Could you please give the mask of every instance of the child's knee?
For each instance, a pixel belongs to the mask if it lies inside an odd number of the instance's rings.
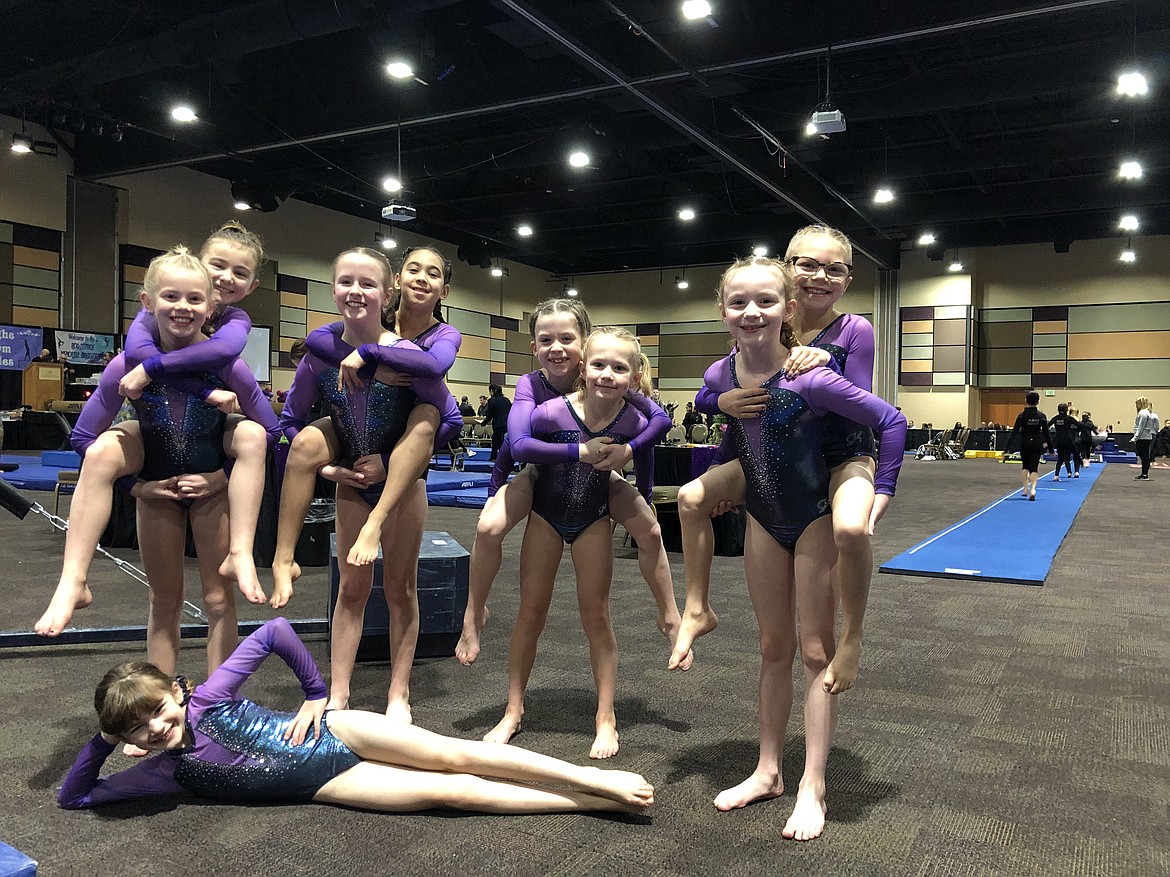
[[[801,643],[801,662],[806,671],[814,675],[827,668],[835,652],[835,647],[832,640],[817,639]]]
[[[796,648],[794,640],[789,636],[780,636],[768,634],[761,634],[759,641],[759,649],[762,660],[769,663],[778,662],[790,666],[795,658]]]
[[[235,608],[234,590],[225,587],[221,588],[217,587],[204,592],[203,601],[205,613],[213,621],[223,617]]]
[[[700,482],[694,481],[680,487],[677,496],[678,507],[680,514],[697,515],[707,511],[706,493]]]
[[[661,527],[656,518],[649,514],[637,514],[623,523],[625,527],[639,544],[646,543],[661,543],[662,535]]]
[[[261,425],[253,421],[245,420],[237,424],[233,432],[231,447],[237,459],[246,456],[258,456],[263,457],[267,451],[267,433]]]
[[[337,602],[349,606],[364,606],[372,591],[372,581],[364,578],[357,580],[342,576],[339,582]]]
[[[835,516],[833,522],[833,536],[838,551],[850,554],[870,550],[870,539],[868,521],[852,516],[839,521]]]
[[[328,462],[328,447],[324,435],[318,430],[312,427],[308,427],[298,432],[290,445],[288,463],[293,464],[298,463],[302,464],[320,461]]]
[[[391,575],[383,580],[383,590],[387,605],[392,611],[409,609],[417,605],[417,583],[413,575],[404,574],[400,575]]]

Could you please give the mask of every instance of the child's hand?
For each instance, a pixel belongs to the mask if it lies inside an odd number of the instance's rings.
[[[600,450],[603,446],[611,443],[612,439],[606,436],[592,438],[586,442],[579,444],[579,461],[584,463],[595,464],[601,462],[603,456]]]
[[[387,477],[387,472],[381,456],[376,453],[358,458],[354,463],[353,470],[364,479],[363,484],[368,485],[383,483]]]
[[[339,364],[338,391],[354,391],[360,388],[364,382],[358,375],[359,370],[365,366],[365,361],[356,348]]]
[[[791,348],[789,357],[785,365],[788,378],[794,378],[815,368],[827,365],[831,355],[826,351],[820,348],[804,346]]]
[[[712,509],[710,513],[710,517],[714,518],[737,509],[737,503],[732,500],[725,499],[719,501]]]
[[[214,472],[181,475],[176,478],[176,489],[181,498],[188,499],[201,499],[214,495],[227,487],[228,477],[222,469]]]
[[[131,399],[139,399],[143,390],[152,380],[145,370],[144,366],[140,364],[123,376],[119,383],[119,395]]]
[[[178,476],[166,479],[154,481],[138,481],[131,490],[131,495],[137,499],[152,500],[159,500],[164,499],[178,501],[185,497],[178,491]]]
[[[363,489],[368,486],[363,475],[352,470],[335,464],[327,464],[318,471],[321,476],[336,483],[345,485],[357,490]]]
[[[629,445],[624,443],[601,445],[596,451],[602,456],[599,461],[592,465],[597,471],[621,471],[633,458],[633,452]]]
[[[319,740],[321,735],[321,718],[325,710],[327,698],[321,698],[313,700],[306,700],[292,721],[286,729],[283,736],[285,741],[289,741],[295,746],[301,745],[306,739],[309,727],[313,727],[313,739]]]
[[[871,514],[869,525],[869,535],[873,536],[876,525],[887,511],[891,498],[888,494],[875,494]]]
[[[721,394],[718,398],[718,405],[720,410],[727,415],[740,419],[751,418],[760,416],[766,408],[769,396],[768,391],[762,388],[746,389],[742,388],[729,390]]]
[[[412,375],[402,372],[397,371],[387,366],[379,366],[375,371],[374,378],[385,385],[400,387],[410,387],[414,379]]]
[[[237,396],[234,392],[222,389],[214,389],[207,396],[204,401],[207,404],[217,408],[225,414],[229,415],[241,412]]]

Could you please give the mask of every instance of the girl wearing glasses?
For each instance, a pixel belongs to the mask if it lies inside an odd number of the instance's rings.
[[[842,627],[835,654],[822,681],[826,691],[835,695],[851,688],[858,674],[863,622],[872,572],[871,537],[875,523],[884,515],[895,488],[887,479],[875,479],[875,440],[872,430],[832,413],[826,419],[823,444],[825,465],[829,468],[833,534],[838,555],[835,574],[842,606]],[[801,346],[793,349],[786,365],[789,380],[833,359],[844,377],[860,389],[871,392],[874,357],[874,327],[861,316],[840,313],[835,307],[852,281],[852,246],[845,233],[823,226],[808,226],[797,231],[789,242],[785,257],[794,282],[797,311],[790,325]],[[718,619],[704,600],[693,604],[690,595],[707,592],[714,543],[710,517],[744,502],[745,479],[738,459],[711,467],[703,476],[680,489],[679,500],[688,601],[687,611],[668,666],[673,669],[690,648],[694,638],[713,630]],[[705,388],[697,396],[696,407],[706,413],[724,413],[739,419],[760,417],[769,394],[761,389],[733,389],[716,397]],[[730,459],[731,449],[726,443],[715,460]]]

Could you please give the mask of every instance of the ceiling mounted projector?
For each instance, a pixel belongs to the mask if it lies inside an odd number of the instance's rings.
[[[811,115],[808,128],[810,134],[824,135],[842,132],[846,130],[846,122],[843,114],[831,101],[825,101],[818,105]]]
[[[417,212],[415,208],[405,203],[397,202],[392,202],[382,209],[382,219],[392,222],[408,222],[417,219]]]

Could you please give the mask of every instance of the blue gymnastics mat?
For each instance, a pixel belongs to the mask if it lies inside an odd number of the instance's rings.
[[[427,493],[454,491],[486,486],[490,480],[490,473],[450,471],[446,470],[429,470],[427,474]]]
[[[31,455],[4,454],[0,458],[0,462],[17,464],[19,468],[3,475],[3,479],[13,486],[19,489],[36,490],[54,490],[61,467],[43,465],[41,454]]]
[[[1065,478],[1055,483],[1049,473],[1038,481],[1036,502],[1029,501],[1018,488],[977,512],[936,534],[880,566],[879,572],[909,575],[1043,585],[1053,560],[1085,499],[1104,466],[1082,468],[1080,479]]]
[[[482,509],[486,504],[488,498],[487,486],[455,490],[445,490],[427,493],[428,505],[435,506]]]

